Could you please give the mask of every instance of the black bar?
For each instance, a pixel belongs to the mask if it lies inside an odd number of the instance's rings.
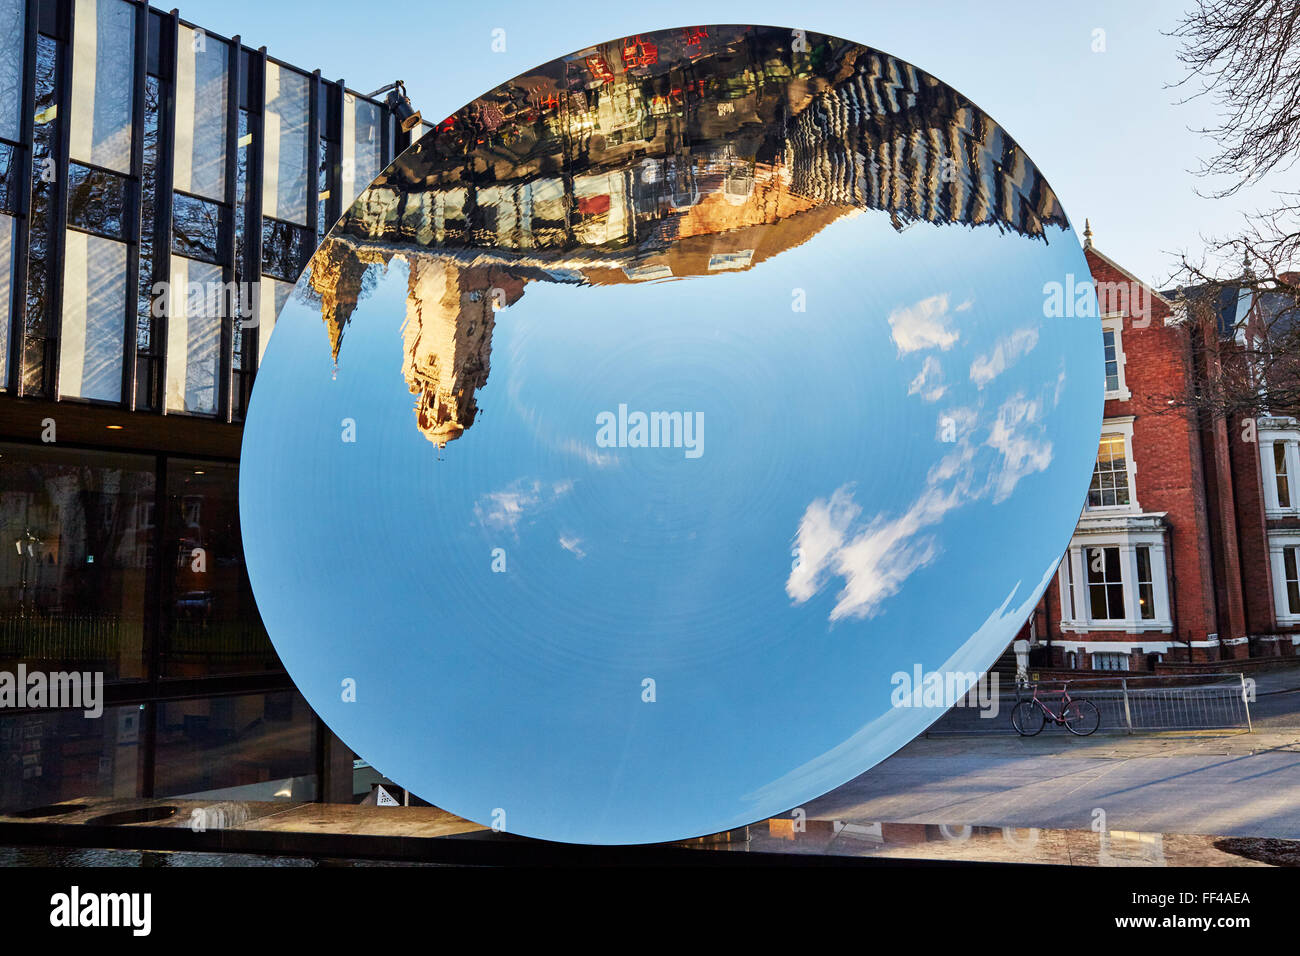
[[[220,336],[220,362],[218,404],[218,417],[225,422],[233,421],[233,375],[234,323],[242,320],[238,310],[242,297],[234,284],[239,278],[237,242],[236,238],[239,119],[240,88],[242,80],[240,39],[237,35],[229,44],[229,75],[226,123],[225,186],[224,195],[227,219],[222,237],[224,247],[223,281],[229,291],[225,297]]]
[[[258,290],[259,313],[255,336],[245,335],[243,342],[245,365],[244,372],[255,376],[256,368],[255,356],[259,353],[262,334],[260,319],[262,264],[262,230],[265,115],[267,53],[264,45],[258,49],[250,59],[251,70],[257,77],[256,87],[261,100],[256,110],[252,110],[253,102],[249,102],[249,131],[253,138],[248,155],[248,208],[246,212],[245,231],[247,246],[246,268],[248,273],[244,278]]]
[[[140,250],[144,181],[144,137],[145,91],[148,59],[149,11],[147,4],[141,3],[136,8],[135,59],[133,72],[132,135],[130,174],[134,182],[127,239],[128,249],[122,371],[122,403],[129,412],[136,409],[137,374],[137,341]]]
[[[395,118],[392,112],[384,104],[381,108],[382,125],[381,140],[381,160],[380,167],[384,171],[393,161],[392,150],[392,141],[396,127]]]
[[[56,98],[58,102],[59,120],[56,168],[52,207],[52,227],[49,261],[49,294],[46,301],[46,345],[44,356],[43,382],[47,396],[57,402],[60,398],[59,356],[63,312],[62,308],[68,201],[67,181],[70,167],[70,144],[74,49],[76,34],[75,3],[67,2],[65,10],[67,21],[67,39],[64,44],[59,72],[59,94]]]
[[[321,141],[321,73],[318,68],[311,74],[310,81],[309,108],[308,127],[310,131],[310,161],[308,178],[306,227],[312,238],[312,247],[314,251],[316,239],[319,234],[320,149]]]
[[[322,719],[311,709],[313,737],[312,746],[317,784],[315,790],[315,802],[322,803],[328,802],[325,798],[325,793],[329,772],[329,752],[326,742],[328,730]]]
[[[345,210],[342,205],[344,192],[343,171],[343,130],[344,126],[347,89],[345,80],[341,78],[335,82],[337,108],[334,112],[329,125],[329,137],[332,148],[329,182],[330,197],[328,205],[328,226],[326,233],[335,226]],[[353,174],[355,180],[355,168]]]
[[[164,310],[165,321],[151,323],[151,346],[154,354],[156,414],[167,415],[167,342],[172,300],[179,298],[170,294],[171,274],[170,264],[173,235],[173,203],[175,148],[176,79],[178,62],[179,22],[178,12],[174,9],[163,22],[160,32],[160,64],[156,156],[157,195],[155,205],[153,264],[153,279],[164,282],[168,298]]]
[[[39,27],[40,0],[27,0],[25,21],[21,119],[22,150],[19,164],[18,223],[14,254],[15,265],[11,295],[11,319],[8,367],[0,371],[12,385],[13,394],[23,395],[24,333],[27,317],[27,287],[29,266],[34,140],[34,98],[37,38]]]
[[[146,582],[146,648],[144,706],[140,715],[142,750],[140,790],[141,796],[152,797],[156,752],[155,717],[156,705],[149,699],[156,695],[159,677],[164,623],[163,601],[164,585],[164,568],[169,565],[165,547],[168,529],[166,525],[166,487],[167,457],[159,454],[155,459],[155,484],[153,526],[152,531],[154,560]]]
[[[138,781],[138,788],[141,798],[153,798],[155,791],[154,781],[156,769],[156,720],[158,705],[151,700],[141,705],[139,712],[140,727],[138,731],[142,749]]]

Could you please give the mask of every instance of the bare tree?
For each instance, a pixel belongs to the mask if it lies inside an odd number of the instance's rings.
[[[1203,251],[1181,254],[1177,276],[1187,331],[1198,370],[1195,384],[1179,402],[1214,418],[1300,409],[1300,295],[1300,249],[1300,191],[1279,190],[1276,208],[1246,216],[1241,234],[1227,239],[1209,239]],[[1197,88],[1188,98],[1210,97],[1217,107],[1220,124],[1198,131],[1214,140],[1218,151],[1202,164],[1199,174],[1216,182],[1207,195],[1224,199],[1274,173],[1289,171],[1300,158],[1300,4],[1295,0],[1198,0],[1171,34],[1182,42],[1179,57],[1189,72],[1177,85]]]

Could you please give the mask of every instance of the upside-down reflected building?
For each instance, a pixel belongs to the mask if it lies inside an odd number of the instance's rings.
[[[478,391],[487,384],[496,311],[520,299],[530,281],[598,285],[693,278],[750,268],[803,243],[842,216],[886,214],[895,228],[930,227],[994,228],[1046,242],[1045,227],[1066,224],[1055,194],[1018,145],[983,112],[933,77],[876,50],[830,37],[799,37],[771,28],[715,27],[657,33],[584,50],[515,79],[449,117],[395,161],[349,208],[310,265],[310,286],[320,305],[333,358],[337,363],[352,313],[378,271],[398,256],[409,266],[407,312],[403,328],[404,372],[419,429],[440,448],[472,427]]]

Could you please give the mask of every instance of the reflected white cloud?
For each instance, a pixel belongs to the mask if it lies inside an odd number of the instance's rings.
[[[764,786],[744,795],[754,806],[762,806],[791,787],[802,787],[811,792],[824,792],[856,776],[860,771],[854,763],[855,753],[868,742],[881,745],[891,754],[915,736],[929,722],[921,711],[900,713],[896,710],[881,715],[870,721],[840,743]],[[943,673],[983,671],[986,665],[989,647],[1004,647],[1031,612],[1039,596],[1056,570],[1060,559],[1054,559],[1047,564],[1036,585],[1026,590],[1018,580],[1000,604],[971,635],[937,670]],[[1021,602],[1013,604],[1019,594]]]
[[[949,309],[949,294],[942,293],[919,301],[912,305],[895,309],[888,317],[892,338],[901,355],[932,348],[949,349],[958,341],[959,333],[948,325]],[[963,311],[971,305],[967,301],[952,311]]]
[[[536,480],[517,479],[504,489],[484,494],[474,505],[474,515],[481,525],[492,530],[504,530],[517,535],[519,523],[569,492],[573,486],[572,481],[566,481],[546,483]]]
[[[565,535],[560,535],[558,539],[559,545],[565,550],[573,554],[579,559],[586,558],[586,553],[581,547],[582,539],[575,536]]]
[[[868,618],[879,612],[884,601],[898,592],[909,575],[933,561],[941,549],[933,536],[921,534],[925,528],[939,523],[945,514],[970,499],[970,463],[973,458],[971,446],[963,441],[953,453],[945,457],[930,472],[926,488],[906,511],[893,518],[882,512],[864,524],[857,522],[862,510],[854,498],[851,484],[839,487],[828,499],[816,499],[807,507],[795,537],[800,561],[787,580],[786,591],[796,604],[807,602],[834,577],[842,577],[845,583],[829,616],[832,622],[847,618]]]
[[[947,392],[947,387],[942,380],[942,368],[935,356],[926,356],[920,371],[910,384],[908,394],[919,394],[924,401],[931,402],[939,400]]]
[[[991,496],[993,505],[1007,500],[1023,477],[1047,470],[1053,459],[1053,446],[1042,423],[1043,401],[1018,391],[1000,404],[981,443],[975,441],[981,423],[980,407],[956,406],[944,414],[960,435],[951,451],[929,470],[924,489],[901,515],[880,511],[864,522],[850,483],[840,486],[827,499],[817,498],[805,509],[794,538],[799,560],[787,579],[786,592],[796,605],[808,601],[834,578],[843,578],[843,587],[829,616],[831,623],[846,618],[869,618],[879,613],[886,599],[899,592],[909,575],[931,563],[943,549],[935,534],[924,533],[957,507]],[[974,381],[976,364],[991,371],[987,382],[1036,345],[1037,332],[1023,329],[1003,338],[971,367]],[[907,391],[926,400],[925,382],[943,373],[938,361],[930,355]],[[1050,386],[1053,407],[1063,389],[1063,376]],[[997,455],[980,454],[979,447],[989,448]],[[946,296],[936,296],[923,302],[934,302]]]
[[[599,451],[589,446],[572,439],[566,439],[560,443],[558,447],[562,451],[578,458],[586,464],[595,467],[604,468],[617,464],[617,456],[612,453]]]
[[[970,380],[978,386],[983,387],[1033,349],[1038,341],[1038,330],[1033,328],[1023,328],[1001,338],[990,352],[977,357],[970,367]]]
[[[1026,475],[1046,470],[1052,460],[1052,442],[1045,437],[1045,431],[1040,421],[1041,405],[1037,400],[1027,400],[1021,392],[1001,404],[986,443],[1002,455],[1001,467],[993,470],[994,486],[993,503],[999,503],[1009,498],[1017,483]]]

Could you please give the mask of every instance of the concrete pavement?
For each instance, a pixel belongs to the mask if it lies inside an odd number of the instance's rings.
[[[1091,829],[1096,809],[1104,812],[1106,829],[1300,839],[1300,730],[1176,733],[1078,738],[1050,726],[1039,737],[955,737],[918,739],[875,768],[806,806],[808,818],[864,822],[878,821]]]

